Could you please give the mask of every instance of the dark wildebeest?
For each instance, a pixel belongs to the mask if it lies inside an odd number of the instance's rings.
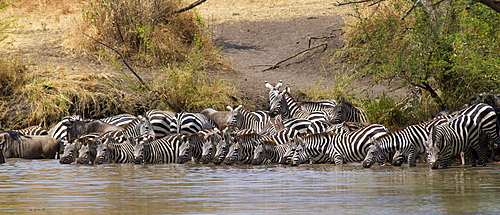
[[[67,126],[68,129],[67,133],[68,137],[67,135],[69,141],[72,142],[77,138],[84,135],[88,134],[97,133],[101,134],[113,131],[122,130],[123,130],[123,127],[121,127],[106,123],[99,120],[87,120],[85,121],[72,121],[64,122],[63,125]]]
[[[228,106],[227,107],[228,111],[219,111],[212,108],[207,108],[199,112],[212,120],[217,124],[218,128],[218,129],[222,130],[226,128],[231,122],[232,121],[235,114],[232,107]],[[241,108],[241,105],[238,107]]]
[[[23,135],[18,132],[14,131],[4,131],[0,133],[0,146],[1,146],[4,158],[14,158],[37,159],[43,158],[48,159],[54,159],[58,148],[57,142],[53,137],[43,135],[39,136],[27,136]]]

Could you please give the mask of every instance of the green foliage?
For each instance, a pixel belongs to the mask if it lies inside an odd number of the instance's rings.
[[[476,4],[469,10],[464,9],[470,2],[465,0],[453,1],[452,5],[443,3],[427,8],[421,4],[406,17],[406,13],[411,7],[414,2],[402,0],[381,3],[368,17],[364,15],[363,6],[359,6],[352,17],[354,21],[347,35],[349,47],[339,52],[339,56],[347,56],[348,62],[352,65],[357,65],[356,71],[361,71],[363,75],[368,74],[381,79],[399,78],[405,80],[405,86],[419,86],[428,91],[433,95],[438,105],[449,109],[460,106],[478,93],[498,91],[500,84],[500,33],[500,14],[481,4]]]

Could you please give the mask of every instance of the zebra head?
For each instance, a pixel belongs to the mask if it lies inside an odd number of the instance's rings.
[[[240,110],[242,109],[243,105],[240,105],[235,108],[234,109],[230,106],[225,107],[230,111],[230,119],[228,120],[228,124],[225,130],[228,132],[235,132],[238,128],[238,124],[237,124],[241,114],[242,114]]]
[[[290,161],[291,166],[297,166],[300,164],[305,162],[306,158],[305,148],[305,144],[302,138],[298,137],[294,140],[298,141],[296,143],[297,145],[293,154]]]
[[[441,142],[441,138],[438,138],[436,134],[436,127],[432,127],[427,139],[424,144],[426,148],[428,156],[428,160],[430,168],[433,169],[437,169],[439,165],[440,149],[436,146],[438,146],[439,142]]]
[[[181,164],[188,162],[191,157],[190,151],[191,153],[192,144],[191,142],[192,138],[190,138],[194,135],[198,135],[196,134],[190,134],[188,135],[184,135],[182,138],[182,142],[180,146],[179,145],[178,163]]]
[[[137,164],[142,164],[144,161],[144,150],[145,146],[149,146],[150,142],[152,141],[152,137],[148,135],[142,135],[144,136],[140,136],[135,139],[134,152],[134,158],[135,156],[134,163]]]
[[[379,144],[378,140],[376,140],[373,136],[371,139],[372,144],[368,147],[368,150],[367,155],[366,155],[362,165],[366,168],[370,168],[376,161],[379,161],[382,156],[382,150]]]
[[[224,160],[228,152],[229,148],[233,143],[234,142],[234,138],[230,135],[227,133],[223,132],[222,139],[222,140],[217,143],[214,158],[214,164],[218,165],[222,163]]]
[[[266,88],[270,89],[269,90],[269,101],[270,107],[269,111],[272,118],[273,117],[279,114],[279,109],[281,105],[281,100],[283,99],[283,95],[279,90],[279,89],[282,85],[282,80],[280,80],[279,83],[274,86],[274,87],[266,81],[265,84]]]
[[[207,141],[203,143],[202,148],[202,156],[200,161],[202,164],[206,164],[212,161],[215,150],[216,147],[219,142],[223,141],[223,139],[219,134],[215,132],[215,133],[208,134],[205,138]]]
[[[241,140],[238,140],[232,144],[229,148],[226,156],[224,160],[224,164],[228,165],[232,165],[236,163],[236,162],[240,160],[240,152],[242,147],[241,142]]]
[[[298,146],[299,141],[298,138],[300,137],[296,136],[295,135],[294,139],[285,144],[289,145],[288,146],[283,154],[280,158],[278,163],[281,164],[283,164],[290,165],[291,163],[292,158],[295,153],[296,149]]]
[[[107,139],[104,143],[98,144],[97,148],[96,149],[96,157],[94,163],[99,164],[103,164],[108,158],[109,157],[107,152],[108,150],[108,141]],[[108,138],[109,140],[109,137]]]
[[[100,143],[99,136],[94,134],[88,134],[90,135],[85,135],[79,138],[77,141],[79,141],[81,145],[80,149],[78,153],[78,157],[75,161],[79,164],[92,164],[95,160],[97,152],[97,146],[101,144]]]
[[[76,141],[70,144],[69,143],[65,146],[63,154],[60,159],[60,164],[70,164],[74,162],[78,156],[78,152],[80,147],[80,144]]]
[[[265,154],[265,147],[264,143],[259,143],[254,150],[254,156],[252,162],[253,165],[259,165],[263,163]]]

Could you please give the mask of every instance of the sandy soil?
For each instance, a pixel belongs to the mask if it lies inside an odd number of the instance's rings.
[[[222,56],[234,65],[235,71],[224,73],[224,77],[232,81],[245,96],[257,108],[267,108],[267,90],[264,86],[264,81],[275,83],[281,80],[290,85],[294,93],[315,85],[326,87],[333,85],[336,72],[331,61],[332,51],[343,46],[343,42],[339,37],[342,31],[337,29],[346,22],[344,18],[351,8],[345,6],[337,7],[332,1],[322,0],[236,0],[214,1],[208,0],[195,9],[204,18],[206,23],[213,32],[213,38],[222,49]],[[6,46],[0,46],[1,53],[19,56],[27,61],[32,69],[42,72],[113,72],[114,68],[106,62],[101,62],[97,59],[79,55],[78,49],[72,41],[81,15],[75,0],[61,0],[61,4],[48,6],[41,1],[34,3],[29,7],[19,7],[13,6],[6,9],[0,18],[15,15],[21,28],[19,34],[15,34]],[[368,85],[364,79],[352,87],[352,94],[375,95],[391,89],[385,85]],[[265,71],[264,70],[289,57],[321,43],[327,43],[326,49],[320,48],[313,49],[284,62],[274,69]],[[310,37],[328,37],[328,39],[319,39],[310,41]],[[300,101],[300,95],[296,94]],[[396,93],[405,94],[401,91]]]

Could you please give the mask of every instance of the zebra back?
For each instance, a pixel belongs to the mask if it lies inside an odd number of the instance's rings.
[[[23,135],[31,136],[32,135],[48,135],[48,133],[45,129],[40,126],[36,125],[32,126],[30,126],[22,129],[14,130],[22,134]]]
[[[187,134],[196,133],[204,129],[212,129],[217,127],[215,122],[204,115],[199,113],[188,113],[183,112],[175,114],[172,119],[170,127],[170,132],[173,133]]]
[[[130,123],[131,122],[138,117],[135,116],[130,114],[120,114],[118,115],[117,115],[101,119],[98,120],[102,120],[100,121],[113,125],[119,126],[123,126]]]
[[[368,122],[367,116],[363,109],[354,106],[350,103],[345,101],[341,101],[336,107],[331,110],[333,116],[331,121],[336,124],[339,123],[346,121],[349,122],[359,122],[364,123]]]
[[[156,138],[161,138],[170,134],[170,126],[172,119],[175,115],[175,112],[158,110],[154,109],[147,112],[146,111],[146,116],[150,122],[153,127],[153,128]]]

